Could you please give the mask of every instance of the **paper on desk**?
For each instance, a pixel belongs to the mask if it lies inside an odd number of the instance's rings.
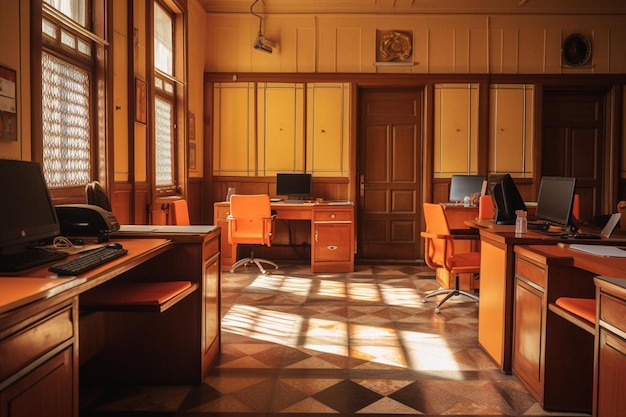
[[[574,244],[570,244],[569,248],[592,254],[600,256],[611,257],[626,257],[626,251],[620,248],[613,246],[596,245]]]

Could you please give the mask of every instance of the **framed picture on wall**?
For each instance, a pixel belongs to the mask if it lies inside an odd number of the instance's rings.
[[[17,141],[17,106],[16,71],[12,69],[0,66],[0,140]]]
[[[189,145],[189,170],[192,171],[196,171],[197,169],[197,160],[196,143],[194,142],[190,142]]]
[[[188,116],[188,120],[189,124],[188,129],[188,136],[190,140],[195,140],[195,116],[193,113],[189,113]]]
[[[135,83],[135,92],[136,98],[135,111],[135,115],[136,121],[147,125],[147,83],[143,80],[136,78]]]

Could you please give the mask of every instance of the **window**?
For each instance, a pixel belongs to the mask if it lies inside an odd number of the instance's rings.
[[[176,139],[177,113],[177,103],[176,99],[177,87],[175,68],[175,41],[174,37],[175,29],[175,15],[155,0],[154,5],[154,83],[155,89],[154,106],[155,128],[154,132],[155,178],[155,183],[157,195],[169,195],[177,192],[177,143]]]
[[[98,16],[103,17],[105,13],[87,0],[44,0],[42,4],[41,31],[41,44],[40,74],[45,74],[41,78],[41,103],[35,103],[33,116],[41,130],[41,143],[34,146],[35,151],[34,160],[41,160],[48,187],[53,188],[81,188],[95,177],[97,152],[101,138],[96,136],[96,132],[103,130],[98,121],[105,119],[97,114],[98,100],[104,99],[97,96],[95,86],[105,79],[97,69],[104,58],[106,42],[92,26],[103,26],[97,24]]]

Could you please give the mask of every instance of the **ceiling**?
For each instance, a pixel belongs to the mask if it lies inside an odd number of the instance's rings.
[[[409,13],[422,14],[430,13],[445,14],[473,13],[480,14],[626,14],[626,1],[622,0],[468,0],[258,0],[254,7],[254,12],[268,14],[326,14],[330,13],[343,14],[405,14]],[[198,0],[207,12],[214,13],[248,13],[255,0]]]

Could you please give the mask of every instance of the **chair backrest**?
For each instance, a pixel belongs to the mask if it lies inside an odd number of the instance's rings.
[[[428,203],[423,203],[423,209],[426,225],[426,232],[441,235],[450,235],[450,231],[444,207],[440,204]],[[425,256],[430,267],[431,264],[441,267],[445,267],[446,261],[446,257],[451,257],[454,253],[454,246],[451,239],[426,239]]]
[[[104,189],[98,181],[92,181],[86,185],[85,191],[86,195],[86,200],[87,204],[94,205],[98,206],[108,211],[112,211],[112,207]]]
[[[230,214],[228,220],[228,235],[229,243],[258,244],[271,245],[271,240],[273,237],[273,220],[271,212],[270,196],[265,194],[245,195],[236,194],[231,196],[230,203]]]
[[[493,220],[495,215],[493,202],[490,195],[482,195],[479,200],[479,213],[478,218],[482,220]]]
[[[190,225],[189,211],[187,201],[183,199],[173,201],[169,205],[169,220],[170,224],[175,225]]]

